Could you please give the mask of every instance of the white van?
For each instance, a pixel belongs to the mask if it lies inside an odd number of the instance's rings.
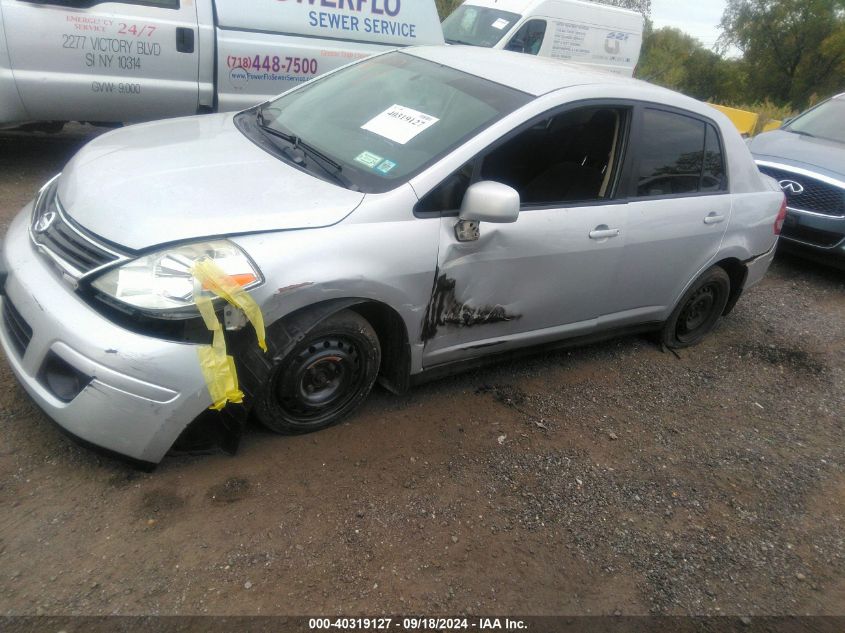
[[[0,124],[46,121],[134,122],[213,111],[232,111],[249,107],[300,83],[352,61],[398,46],[444,43],[434,0],[68,0],[0,0]]]
[[[633,76],[639,58],[643,40],[644,18],[637,12],[607,5],[577,0],[467,0],[444,20],[442,27],[448,44],[462,44],[509,50],[575,62],[628,77]]]

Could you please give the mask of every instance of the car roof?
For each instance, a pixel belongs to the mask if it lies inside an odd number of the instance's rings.
[[[629,17],[634,16],[642,20],[641,14],[633,10],[606,4],[595,5],[597,3],[582,0],[471,0],[467,3],[472,6],[497,9],[502,11],[515,12],[524,17],[539,16],[544,13],[549,17],[569,15],[578,10],[577,4],[592,10],[598,9],[605,14],[613,13]]]
[[[631,99],[674,107],[706,117],[715,122],[724,130],[735,129],[729,118],[710,105],[672,90],[640,80],[594,69],[581,65],[554,59],[501,50],[467,46],[405,47],[402,52],[518,90],[536,98],[546,94],[569,88],[595,86],[597,96]]]
[[[457,46],[416,47],[401,49],[406,53],[513,88],[536,97],[567,87],[589,85],[608,85],[635,86],[644,91],[657,91],[662,94],[678,94],[642,81],[546,57],[533,56],[522,53],[478,47],[455,45]]]

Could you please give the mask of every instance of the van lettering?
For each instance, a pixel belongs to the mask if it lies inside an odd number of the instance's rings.
[[[99,93],[110,93],[114,92],[114,86],[112,83],[104,82],[92,82],[92,92]]]
[[[68,49],[75,49],[86,50],[86,40],[85,36],[81,36],[69,35],[65,34],[63,37],[63,48]]]
[[[312,11],[309,14],[309,21],[312,26],[328,29],[342,30],[347,31],[359,31],[359,18],[355,16],[334,14],[334,13]]]
[[[365,33],[381,34],[395,36],[400,36],[404,38],[416,38],[416,25],[405,22],[395,22],[382,19],[365,18]]]
[[[112,38],[95,37],[91,35],[90,40],[91,48],[96,51],[106,53],[119,53],[126,54],[130,53],[131,44],[129,41]]]
[[[137,54],[141,55],[152,56],[161,56],[161,44],[156,42],[151,43],[142,41],[137,41]]]
[[[401,11],[401,0],[318,0],[295,0],[299,5],[306,1],[309,6],[313,6],[316,3],[325,8],[346,10],[348,4],[348,10],[357,12],[361,12],[366,2],[370,2],[370,13],[377,15],[386,15],[390,17],[396,17]],[[312,17],[313,13],[308,15],[311,20],[311,26],[318,26],[314,22]],[[279,0],[277,1],[284,2],[289,0]]]

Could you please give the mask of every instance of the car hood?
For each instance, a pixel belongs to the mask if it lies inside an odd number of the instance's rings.
[[[114,131],[97,138],[80,151],[65,168],[59,186],[59,199],[67,214],[85,229],[113,243],[135,250],[162,244],[199,238],[278,230],[325,227],[340,222],[361,203],[364,194],[353,192],[302,172],[256,146],[237,129],[230,113],[172,120],[133,126]]]
[[[757,160],[769,160],[812,170],[831,177],[841,179],[845,178],[845,145],[832,141],[808,137],[784,131],[778,130],[756,136],[750,144],[751,151]]]

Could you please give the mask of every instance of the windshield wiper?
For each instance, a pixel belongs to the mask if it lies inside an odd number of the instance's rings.
[[[460,40],[454,39],[450,39],[446,38],[445,40],[448,44],[455,45],[461,45],[474,46],[472,43]]]
[[[319,150],[305,142],[297,135],[290,134],[268,125],[264,116],[263,109],[258,109],[256,117],[259,128],[265,133],[285,141],[291,145],[294,152],[298,151],[319,159],[318,165],[338,183],[347,188],[354,190],[359,189],[349,179],[341,175],[343,170],[342,165]],[[303,162],[302,157],[288,156],[292,160],[298,164]]]

